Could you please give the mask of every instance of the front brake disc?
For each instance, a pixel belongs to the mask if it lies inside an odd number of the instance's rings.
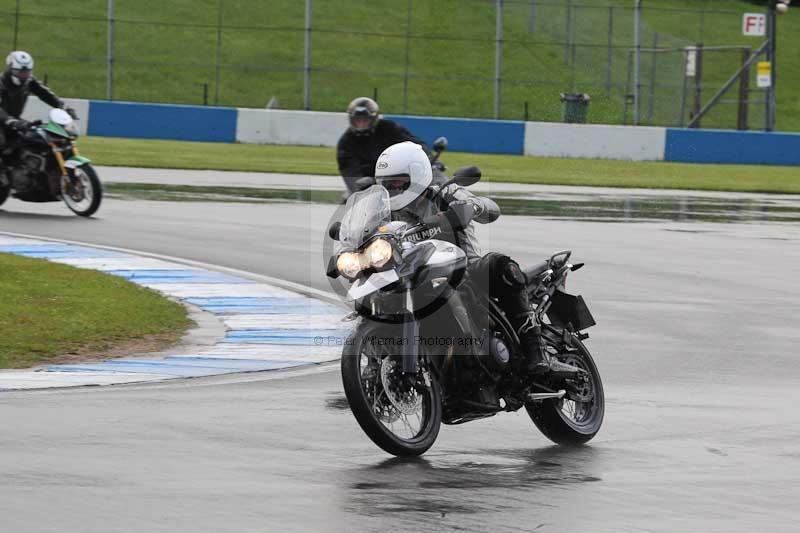
[[[402,370],[396,359],[392,357],[387,357],[383,359],[381,367],[381,380],[385,394],[394,407],[404,415],[410,415],[419,411],[422,405],[422,397],[413,386],[409,386],[404,382]]]

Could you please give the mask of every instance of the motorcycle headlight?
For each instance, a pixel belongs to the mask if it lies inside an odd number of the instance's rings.
[[[336,262],[337,269],[342,275],[353,280],[359,273],[363,269],[360,254],[351,252],[341,253],[337,259],[337,264]]]
[[[386,239],[378,239],[374,241],[365,249],[364,254],[366,256],[367,264],[371,267],[380,268],[386,265],[392,257],[393,253],[392,245]]]

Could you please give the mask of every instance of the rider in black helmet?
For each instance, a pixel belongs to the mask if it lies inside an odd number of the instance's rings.
[[[340,173],[344,180],[349,193],[356,192],[356,181],[363,177],[374,177],[374,171],[377,160],[380,154],[391,145],[405,141],[410,141],[420,145],[428,153],[425,143],[402,126],[393,121],[381,117],[378,104],[369,97],[359,97],[350,102],[347,109],[349,120],[349,127],[339,139],[337,147],[337,159]]]

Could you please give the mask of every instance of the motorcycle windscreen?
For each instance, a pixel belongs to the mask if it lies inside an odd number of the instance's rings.
[[[380,185],[374,185],[367,189],[353,194],[347,200],[344,217],[342,218],[339,236],[339,241],[342,251],[356,251],[371,237],[377,232],[380,227],[389,223],[391,219],[390,198],[388,191]]]

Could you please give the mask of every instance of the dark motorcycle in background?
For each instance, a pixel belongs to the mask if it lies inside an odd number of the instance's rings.
[[[89,159],[79,155],[75,142],[78,136],[73,117],[64,109],[52,109],[47,122],[35,121],[28,127],[8,134],[0,156],[0,206],[11,196],[25,202],[50,202],[63,200],[69,209],[79,216],[89,217],[97,211],[101,203],[103,191],[101,183]]]
[[[441,424],[458,424],[524,408],[544,436],[561,445],[585,444],[600,430],[604,415],[604,394],[599,372],[584,342],[589,335],[582,331],[596,323],[581,297],[565,293],[566,276],[584,265],[569,263],[571,251],[558,252],[543,262],[525,269],[528,291],[540,324],[547,354],[580,370],[572,375],[529,376],[524,357],[517,334],[496,301],[464,276],[468,258],[458,246],[433,238],[421,241],[407,237],[442,233],[435,227],[443,219],[435,218],[415,225],[391,220],[389,193],[382,186],[374,185],[349,197],[342,220],[329,227],[329,235],[339,243],[328,264],[327,275],[333,279],[344,278],[348,299],[354,303],[358,322],[344,346],[341,361],[342,380],[349,405],[362,430],[382,449],[397,456],[415,456],[426,452],[435,443]],[[453,229],[464,228],[475,214],[471,205],[458,205],[446,213]],[[457,171],[454,178],[442,184],[472,185],[481,178],[476,166]]]

